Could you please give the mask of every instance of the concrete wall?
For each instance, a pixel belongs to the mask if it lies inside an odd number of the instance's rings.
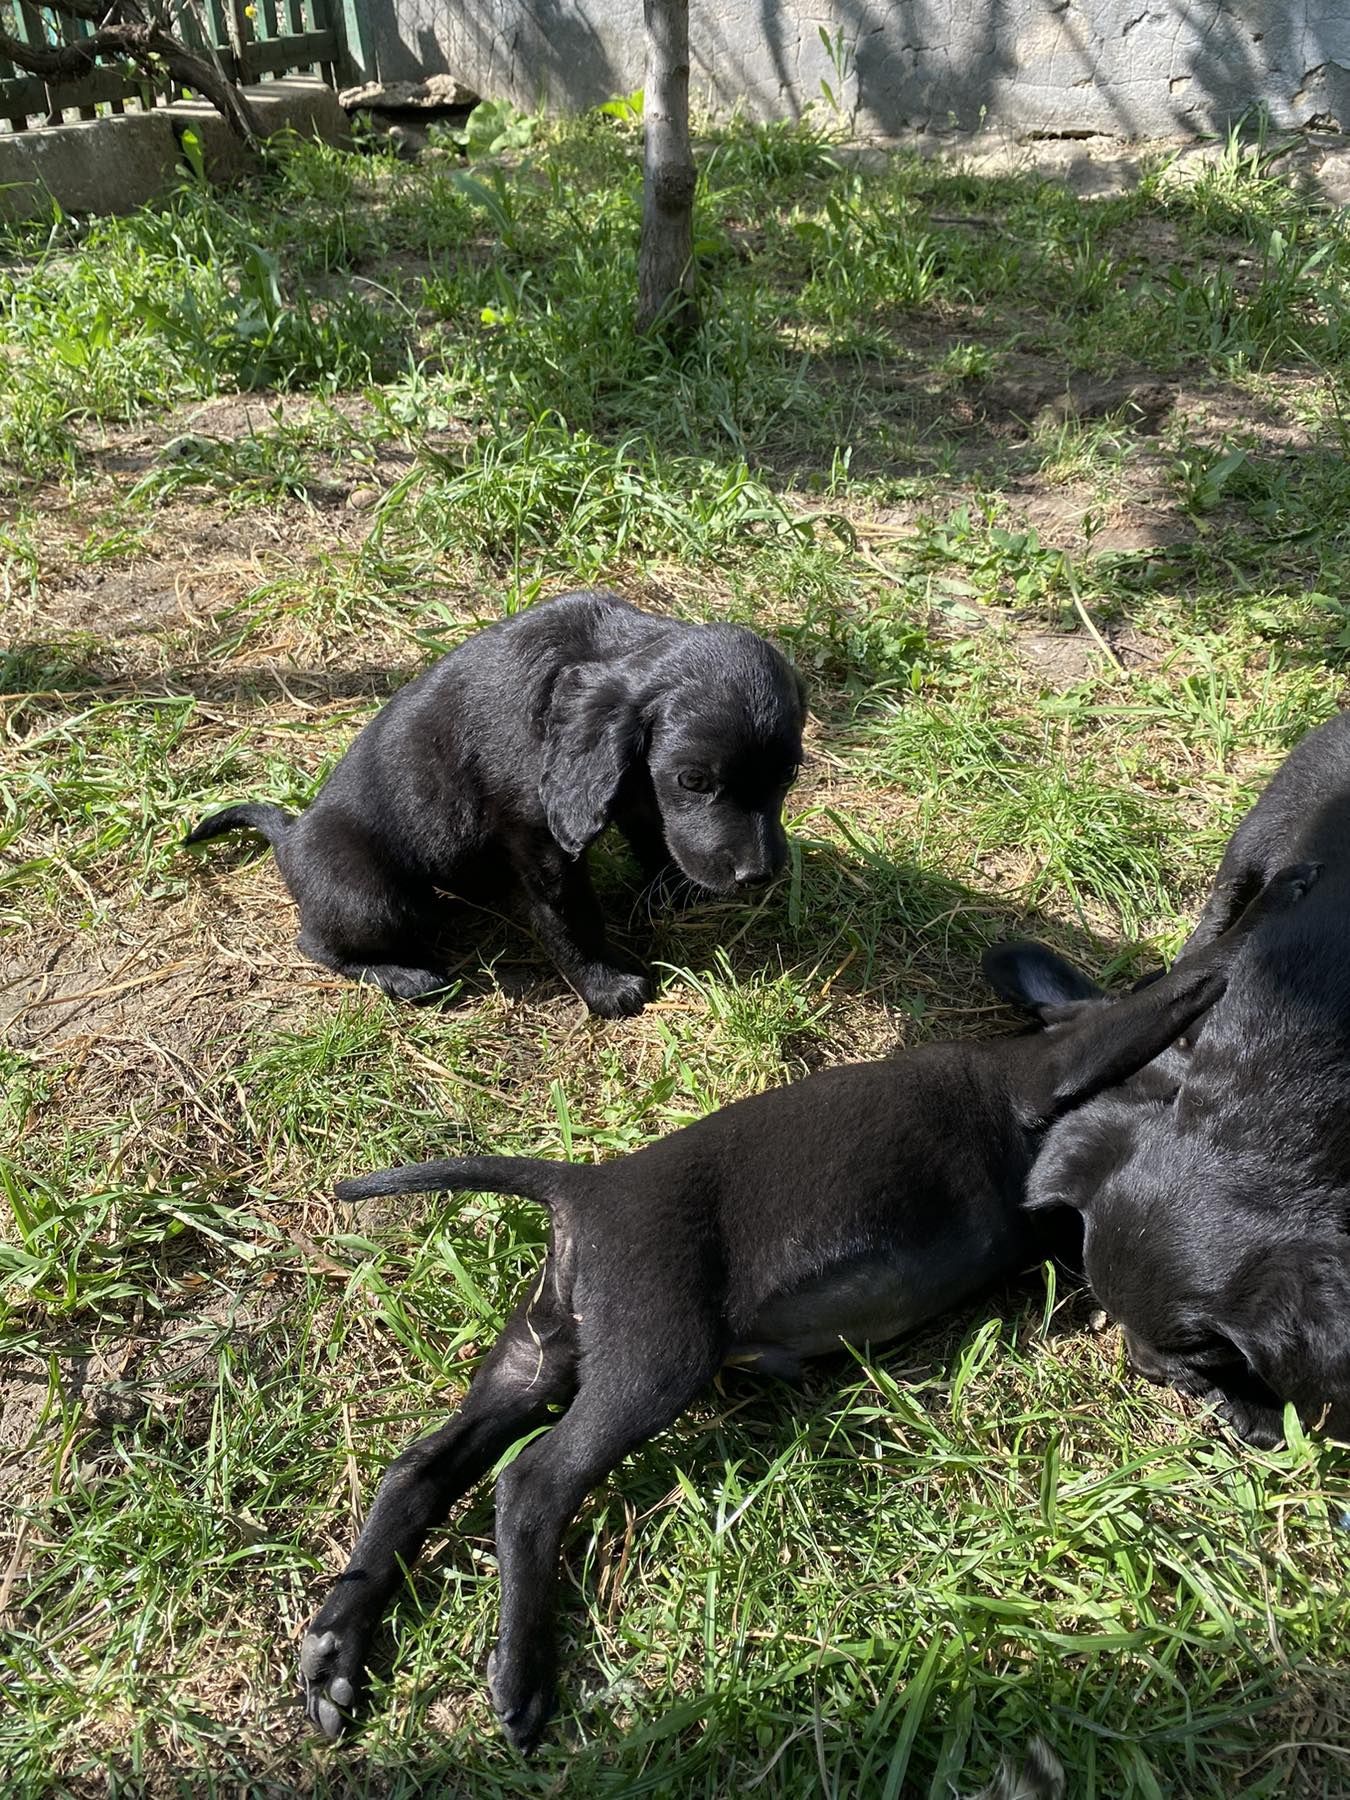
[[[1026,132],[1163,136],[1218,129],[1261,101],[1281,127],[1333,119],[1350,128],[1350,0],[721,0],[691,0],[693,92],[700,103],[726,113],[740,100],[757,116],[793,116],[819,95],[822,77],[836,83],[818,31],[842,32],[854,62],[847,97],[861,131],[892,135],[915,129],[977,128],[984,119]],[[369,0],[380,72],[386,79],[448,69],[485,96],[566,109],[584,107],[642,84],[642,0]]]
[[[68,215],[127,213],[160,197],[187,175],[181,140],[189,128],[199,139],[206,176],[214,182],[230,183],[253,171],[254,162],[220,115],[205,101],[191,101],[134,113],[0,135],[0,221],[52,217],[52,200]],[[337,144],[350,143],[350,124],[333,91],[317,78],[290,76],[245,88],[263,137],[286,130]]]

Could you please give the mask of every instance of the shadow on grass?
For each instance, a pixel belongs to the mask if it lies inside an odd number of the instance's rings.
[[[854,855],[829,842],[790,836],[790,869],[755,902],[709,896],[674,902],[641,885],[626,851],[611,834],[591,859],[595,882],[613,943],[655,967],[664,997],[674,996],[683,976],[725,983],[738,1016],[731,1023],[747,1036],[779,1034],[787,1054],[811,1067],[830,1058],[810,1034],[808,1014],[823,991],[877,999],[920,1035],[973,1035],[1010,1016],[983,985],[979,959],[986,945],[1007,936],[1040,936],[1095,977],[1102,969],[1134,968],[1126,952],[1074,922],[1042,915],[1005,896],[984,893],[939,874],[862,848]],[[541,955],[506,900],[497,908],[448,899],[442,952],[452,991],[427,1006],[448,1013],[493,993],[538,1004],[564,998],[571,992]],[[245,834],[190,851],[209,885],[268,852]],[[780,1014],[802,1013],[801,1035],[777,1033],[782,1020],[771,989],[781,977],[793,984]],[[622,1023],[595,1027],[621,1033]]]
[[[443,1617],[468,1551],[491,1542],[490,1494],[482,1488],[465,1503],[400,1598],[375,1650],[368,1742],[348,1746],[352,1775],[314,1791],[390,1795],[425,1793],[721,1796],[730,1792],[969,1795],[1035,1733],[1047,1737],[1071,1768],[1070,1795],[1234,1794],[1237,1768],[1251,1770],[1244,1796],[1286,1794],[1293,1761],[1327,1746],[1279,1741],[1273,1715],[1311,1674],[1255,1630],[1234,1683],[1232,1643],[1178,1638],[1073,1605],[1075,1557],[1088,1589],[1103,1558],[1149,1569],[1175,1554],[1169,1503],[1184,1537],[1194,1475],[1167,1444],[1120,1445],[1120,1469],[1100,1471],[1086,1488],[1117,1500],[1096,1519],[1121,1516],[1129,1545],[1046,1520],[1034,1491],[1067,1419],[1036,1400],[1016,1416],[960,1398],[971,1355],[1002,1340],[1014,1357],[1043,1337],[1046,1297],[1033,1280],[991,1292],[869,1360],[842,1356],[810,1364],[802,1390],[730,1372],[668,1432],[644,1446],[595,1494],[563,1552],[560,1713],[530,1764],[500,1745],[477,1661]],[[689,1568],[669,1567],[670,1629],[683,1657],[702,1634],[705,1670],[674,1700],[662,1675],[603,1681],[616,1664],[640,1662],[642,1643],[625,1633],[622,1583],[634,1533],[669,1539],[661,1519],[701,1501],[709,1523],[695,1527]],[[431,1650],[412,1674],[419,1704],[448,1699],[458,1727],[446,1745],[423,1715],[398,1727],[422,1746],[414,1764],[390,1747],[379,1722],[383,1707],[406,1704],[409,1663],[425,1640],[448,1649],[446,1668]],[[879,1504],[890,1513],[873,1562],[849,1578],[811,1566],[837,1525],[856,1548],[858,1515]],[[802,1468],[807,1516],[755,1533],[751,1512]],[[802,1634],[786,1640],[769,1626],[778,1582],[792,1586],[803,1603]],[[809,1593],[818,1579],[833,1583],[839,1596],[828,1624],[810,1617]],[[962,1488],[982,1466],[991,1485],[988,1531]],[[637,1611],[651,1611],[654,1573],[638,1557],[636,1580],[647,1585]],[[1087,1305],[1077,1296],[1065,1307],[1083,1323]],[[951,1512],[943,1502],[944,1474],[955,1489]]]
[[[386,698],[421,672],[425,664],[362,664],[332,668],[307,669],[277,665],[232,666],[218,672],[208,668],[177,669],[132,677],[111,673],[99,661],[86,633],[78,633],[69,640],[39,640],[17,643],[0,654],[0,697],[36,696],[48,701],[67,699],[75,711],[91,702],[188,699],[217,701],[247,698],[263,705],[287,702],[294,693],[322,702]]]

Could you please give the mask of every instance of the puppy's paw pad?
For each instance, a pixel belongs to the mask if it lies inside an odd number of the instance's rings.
[[[448,987],[448,977],[431,970],[386,965],[369,970],[366,979],[392,997],[411,1003],[422,1003],[445,995]]]
[[[582,989],[582,996],[591,1011],[601,1017],[618,1018],[633,1016],[641,1011],[652,995],[652,983],[646,975],[627,971],[606,969],[596,972],[588,977]]]
[[[495,1649],[489,1656],[486,1675],[489,1696],[504,1736],[517,1751],[526,1755],[536,1746],[555,1707],[555,1692],[551,1680],[530,1677],[522,1671],[515,1674],[504,1670]]]
[[[361,1651],[357,1645],[346,1641],[334,1630],[319,1632],[311,1630],[302,1641],[299,1661],[305,1696],[305,1714],[332,1742],[341,1737],[348,1726],[357,1701]]]

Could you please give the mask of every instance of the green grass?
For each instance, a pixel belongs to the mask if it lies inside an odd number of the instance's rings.
[[[497,1595],[485,1495],[438,1536],[394,1612],[365,1731],[336,1755],[305,1736],[294,1695],[294,1647],[389,1456],[446,1414],[538,1256],[544,1218],[527,1204],[481,1197],[340,1210],[327,1197],[336,1174],[468,1148],[590,1158],[626,1151],[734,1097],[858,1055],[1006,1024],[977,977],[982,945],[1008,930],[1037,930],[1100,974],[1131,974],[1179,943],[1233,823],[1281,752],[1345,697],[1349,248],[1345,224],[1287,180],[1281,145],[1237,138],[1191,183],[1160,166],[1128,194],[1089,202],[1034,174],[987,176],[899,155],[866,172],[817,124],[725,127],[699,144],[704,323],[682,355],[631,334],[641,159],[634,123],[599,113],[562,127],[505,123],[521,142],[500,162],[437,147],[416,166],[294,145],[236,194],[195,187],[128,219],[14,229],[0,261],[0,463],[11,496],[0,538],[0,920],[8,959],[0,1053],[0,1686],[0,1756],[14,1794],[917,1795],[965,1794],[1036,1730],[1062,1755],[1075,1800],[1345,1793],[1348,1480],[1341,1450],[1300,1439],[1276,1455],[1241,1450],[1187,1404],[1134,1382],[1087,1300],[1037,1276],[874,1358],[816,1367],[800,1395],[732,1375],[593,1496],[570,1539],[563,1570],[564,1707],[555,1734],[528,1766],[498,1743],[481,1690]],[[644,917],[621,854],[600,857],[609,913],[663,974],[659,1002],[622,1027],[590,1022],[505,920],[472,921],[451,1006],[411,1012],[304,965],[271,859],[242,844],[184,854],[182,827],[223,798],[304,802],[381,698],[473,628],[569,583],[597,580],[686,617],[734,616],[775,634],[810,678],[815,709],[786,878],[761,900]]]

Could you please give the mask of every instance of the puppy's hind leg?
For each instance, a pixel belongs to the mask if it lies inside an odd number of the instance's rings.
[[[714,1341],[688,1343],[657,1360],[640,1344],[617,1333],[604,1333],[596,1352],[585,1357],[583,1383],[567,1414],[551,1432],[529,1445],[503,1473],[498,1481],[496,1544],[502,1587],[499,1639],[488,1664],[488,1688],[504,1733],[519,1750],[531,1749],[555,1704],[554,1595],[563,1533],[587,1494],[634,1449],[672,1422],[712,1377],[720,1357]]]
[[[1209,895],[1194,928],[1183,946],[1180,956],[1185,957],[1207,947],[1232,927],[1267,882],[1288,859],[1278,853],[1278,847],[1265,842],[1259,828],[1259,811],[1255,810],[1241,821],[1226,849]]]
[[[356,981],[377,986],[391,997],[412,1003],[425,1002],[444,994],[449,985],[449,976],[441,971],[390,963],[376,963],[367,965],[351,964],[342,971]]]
[[[350,957],[332,949],[316,934],[306,929],[298,937],[298,948],[310,959],[353,981],[376,986],[392,997],[411,1002],[427,1000],[444,991],[449,984],[449,976],[443,971],[379,959],[378,953],[372,953],[369,960]]]
[[[305,1635],[299,1656],[308,1716],[330,1739],[340,1736],[362,1686],[368,1647],[387,1603],[433,1527],[461,1495],[478,1482],[516,1439],[549,1420],[551,1405],[567,1401],[573,1389],[576,1354],[573,1320],[556,1297],[548,1268],[541,1283],[512,1316],[473,1379],[461,1410],[443,1429],[407,1448],[387,1470],[346,1568]]]

